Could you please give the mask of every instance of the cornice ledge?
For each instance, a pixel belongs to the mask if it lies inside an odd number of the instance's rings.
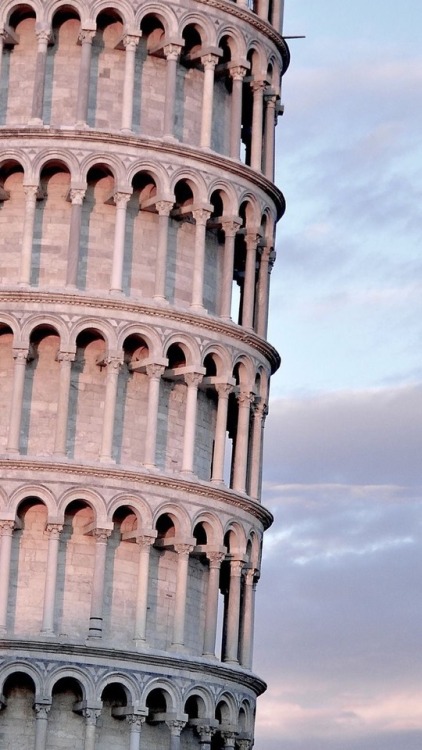
[[[290,50],[283,36],[268,22],[258,16],[251,11],[245,8],[241,8],[232,2],[226,2],[223,0],[199,0],[197,1],[228,13],[247,22],[252,26],[266,35],[275,44],[281,55],[283,60],[283,65],[282,76],[287,70],[290,63]]]
[[[89,646],[59,642],[36,641],[19,639],[0,639],[0,651],[8,651],[8,656],[13,659],[12,651],[39,652],[43,660],[49,654],[61,656],[70,655],[83,658],[85,662],[88,657],[94,657],[97,663],[98,657],[119,662],[135,662],[136,665],[161,667],[167,669],[184,670],[188,669],[196,673],[204,674],[204,668],[206,664],[206,673],[222,680],[249,688],[259,697],[266,689],[266,683],[256,675],[239,667],[228,667],[222,663],[214,662],[207,660],[202,661],[196,657],[176,655],[166,652],[120,650],[97,645]],[[20,657],[19,661],[21,664],[24,659]]]
[[[152,487],[176,491],[181,490],[187,494],[201,497],[213,501],[223,501],[250,514],[262,523],[264,530],[268,529],[273,521],[273,515],[263,506],[257,502],[232,490],[222,487],[215,487],[208,483],[192,480],[187,480],[180,476],[173,477],[162,474],[155,474],[140,470],[136,470],[125,467],[119,468],[112,466],[108,466],[72,463],[70,462],[21,457],[5,458],[3,455],[0,459],[0,470],[19,471],[25,470],[31,473],[48,472],[60,472],[61,475],[91,477],[103,480],[115,480],[132,482],[142,486],[148,485]]]
[[[199,315],[186,311],[177,310],[171,306],[163,307],[133,302],[126,299],[119,299],[115,297],[93,297],[80,294],[17,289],[13,290],[0,290],[0,301],[9,304],[13,302],[31,304],[63,304],[78,305],[86,307],[129,312],[181,323],[192,325],[203,330],[227,336],[256,350],[267,359],[271,367],[272,374],[278,369],[281,363],[280,355],[273,346],[253,332],[246,330],[235,324],[229,324],[219,320],[218,318],[206,315]]]
[[[130,136],[116,132],[93,130],[95,129],[81,130],[72,129],[64,131],[50,127],[43,129],[20,125],[16,128],[6,127],[0,127],[1,139],[12,138],[39,138],[43,140],[53,138],[60,138],[67,142],[74,140],[83,141],[101,141],[139,148],[143,147],[160,152],[180,155],[185,153],[198,162],[212,166],[220,165],[223,169],[250,182],[258,187],[271,197],[276,206],[278,220],[283,216],[286,206],[284,195],[276,185],[262,174],[241,162],[216,152],[207,152],[197,147],[178,141],[174,143],[143,135]]]

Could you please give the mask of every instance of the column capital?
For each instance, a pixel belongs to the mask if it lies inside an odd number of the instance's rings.
[[[137,730],[141,731],[142,726],[145,722],[146,721],[146,717],[138,714],[127,714],[126,717],[126,721],[130,724],[131,728],[137,729]]]
[[[206,557],[210,564],[210,568],[220,568],[221,564],[225,557],[226,553],[219,551],[210,551],[206,553]]]
[[[29,348],[13,348],[12,353],[13,357],[17,362],[24,363],[31,360],[32,358]]]
[[[174,205],[174,201],[166,200],[160,200],[156,202],[155,206],[159,215],[162,216],[169,216],[172,209]]]
[[[36,714],[36,719],[47,720],[48,718],[48,712],[49,714],[51,708],[51,704],[41,703],[39,703],[35,702],[33,707]]]
[[[77,205],[82,206],[86,193],[86,188],[74,188],[70,187],[68,194],[68,199],[72,205]]]
[[[254,93],[257,92],[264,92],[268,85],[268,81],[262,79],[260,80],[252,80],[250,83],[251,88]]]
[[[249,407],[248,408],[254,403],[255,397],[253,393],[252,392],[244,391],[240,391],[236,396],[237,401],[239,405],[239,406],[244,407]]]
[[[251,750],[252,746],[252,740],[250,739],[238,739],[236,742],[237,745],[239,750]]]
[[[150,534],[146,533],[142,533],[135,537],[135,541],[138,546],[142,549],[147,549],[151,547],[154,543],[156,539],[157,532],[151,532]]]
[[[210,743],[212,738],[217,729],[209,724],[203,723],[205,724],[198,724],[195,728],[199,736],[202,743]]]
[[[165,720],[165,723],[168,727],[172,736],[180,736],[180,734],[183,729],[186,725],[187,722],[182,720],[174,719]]]
[[[211,210],[203,208],[198,208],[192,210],[192,215],[195,220],[196,224],[205,225],[211,215]]]
[[[242,224],[242,221],[240,217],[236,218],[231,217],[226,219],[222,216],[221,226],[226,236],[235,236]]]
[[[167,61],[172,60],[177,61],[180,55],[182,49],[182,45],[177,44],[173,43],[170,43],[163,46],[163,51],[167,60]]]
[[[132,191],[117,191],[113,193],[113,200],[117,208],[126,208],[127,204],[132,196]]]
[[[93,537],[95,538],[97,543],[106,543],[111,534],[112,533],[110,529],[96,528],[91,531]]]
[[[221,732],[221,736],[223,739],[225,743],[225,747],[226,749],[231,747],[234,748],[235,746],[236,735],[237,733],[233,731],[226,731],[222,730]]]
[[[45,528],[45,532],[49,537],[50,538],[57,539],[61,536],[60,535],[63,530],[63,524],[55,523],[47,523]]]
[[[81,44],[92,44],[92,42],[96,34],[96,29],[81,28],[78,35],[78,43]]]
[[[221,398],[228,398],[231,392],[232,394],[234,387],[234,385],[230,383],[218,383],[216,384],[215,385],[215,389],[220,399]]]
[[[37,198],[39,193],[39,186],[38,184],[34,185],[25,184],[23,187],[24,194],[28,197]]]
[[[248,71],[248,70],[245,66],[241,65],[235,65],[234,67],[230,68],[229,73],[232,79],[235,80],[242,81],[246,75]]]
[[[193,545],[186,543],[177,543],[174,545],[174,549],[177,553],[179,555],[183,557],[188,557],[191,552],[193,551],[194,547]]]
[[[214,70],[219,60],[219,56],[215,54],[209,53],[207,53],[207,54],[201,57],[201,62],[205,69],[209,69]]]
[[[56,356],[56,360],[60,362],[71,362],[75,361],[76,357],[76,352],[68,351],[59,351]]]
[[[50,44],[53,43],[53,38],[52,33],[50,28],[40,28],[35,31],[35,35],[37,39],[38,43],[42,43],[46,45],[50,43]]]
[[[4,520],[0,519],[0,537],[5,536],[11,536],[15,527],[15,521],[13,520]]]
[[[202,381],[204,376],[203,373],[191,372],[189,373],[185,373],[184,376],[185,383],[186,383],[188,387],[198,387],[199,385]]]
[[[82,714],[87,724],[95,726],[97,721],[101,714],[101,709],[87,707],[83,709]]]
[[[108,371],[120,372],[119,371],[120,369],[123,364],[123,359],[121,355],[111,355],[106,358],[105,362],[107,366]]]
[[[136,49],[139,43],[141,34],[134,34],[129,32],[124,35],[122,39],[122,43],[126,50],[128,49],[132,51]]]
[[[264,421],[267,415],[269,410],[268,408],[268,404],[263,401],[263,400],[259,398],[255,398],[255,399],[252,405],[252,408],[254,416],[255,417]]]
[[[230,561],[230,575],[236,577],[240,578],[242,574],[243,570],[245,566],[245,561],[242,559],[234,559]]]
[[[158,364],[154,363],[146,365],[145,370],[148,377],[152,379],[160,379],[166,368],[165,365]]]

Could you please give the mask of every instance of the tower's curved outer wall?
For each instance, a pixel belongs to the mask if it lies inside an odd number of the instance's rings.
[[[284,198],[273,184],[275,123],[279,106],[281,76],[289,63],[289,52],[281,36],[282,0],[259,0],[253,9],[243,2],[184,0],[180,2],[5,0],[0,11],[0,746],[26,750],[190,750],[251,749],[253,742],[255,700],[265,686],[252,671],[254,592],[259,575],[262,537],[272,518],[260,503],[262,440],[271,373],[279,366],[278,355],[266,341],[270,271],[274,263],[274,226],[284,211]]]

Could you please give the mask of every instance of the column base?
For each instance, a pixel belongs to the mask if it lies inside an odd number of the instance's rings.
[[[169,305],[169,301],[164,297],[160,295],[154,295],[153,298],[156,303],[159,304],[168,306]]]
[[[38,118],[30,118],[28,121],[28,125],[32,127],[43,127],[44,125],[44,123],[42,119]]]
[[[85,130],[89,129],[90,126],[84,121],[79,121],[75,123],[74,128],[78,130]]]
[[[120,130],[120,134],[129,136],[133,136],[134,135],[134,131],[132,129],[128,128],[121,128]]]
[[[99,461],[103,464],[116,464],[116,461],[110,456],[100,456]]]

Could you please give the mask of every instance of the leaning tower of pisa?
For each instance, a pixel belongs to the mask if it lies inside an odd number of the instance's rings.
[[[274,261],[274,225],[285,209],[282,195],[273,183],[275,122],[279,108],[280,80],[290,58],[281,34],[282,0],[259,0],[252,6],[243,0],[1,0],[0,15],[0,748],[27,750],[249,750],[253,746],[255,701],[266,685],[252,670],[254,591],[259,577],[262,536],[272,519],[260,502],[262,440],[270,377],[279,364],[278,355],[266,340],[270,270]]]

